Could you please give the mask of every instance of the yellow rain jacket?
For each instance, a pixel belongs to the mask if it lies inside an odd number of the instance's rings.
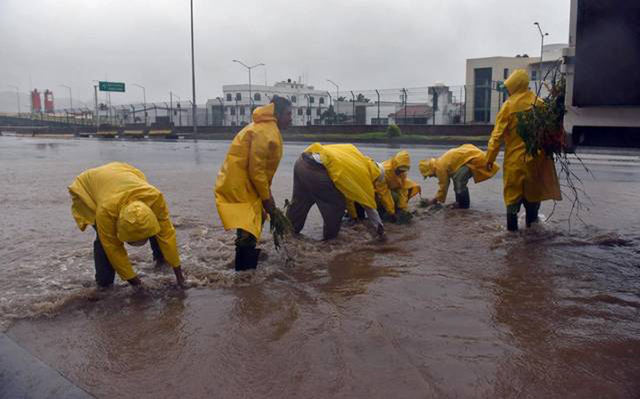
[[[538,202],[550,199],[561,200],[560,188],[553,161],[547,158],[541,153],[536,157],[527,156],[525,145],[516,130],[517,119],[515,114],[532,109],[537,96],[528,88],[529,82],[527,72],[517,68],[505,82],[510,96],[499,111],[488,145],[487,158],[488,162],[494,162],[500,150],[501,142],[505,141],[504,168],[503,180],[504,186],[504,197],[505,205],[517,204],[523,198],[530,202]]]
[[[225,160],[218,174],[214,191],[217,209],[225,229],[243,229],[258,239],[261,235],[263,220],[263,209],[262,202],[271,198],[271,184],[282,156],[282,140],[274,112],[274,105],[270,104],[255,109],[252,115],[253,122],[241,130],[235,137],[231,144]]]
[[[439,189],[434,199],[443,204],[446,200],[450,179],[461,167],[466,165],[472,173],[474,181],[476,184],[487,180],[495,175],[500,168],[495,162],[491,171],[486,169],[487,160],[483,151],[471,144],[466,144],[449,150],[437,159],[433,158],[420,161],[419,166],[421,174],[425,177],[438,177]]]
[[[383,163],[386,187],[383,187],[383,192],[379,193],[381,203],[385,209],[390,214],[394,214],[396,206],[399,209],[407,209],[409,199],[421,193],[421,187],[416,183],[406,176],[410,167],[410,157],[408,152],[404,150],[399,152],[393,157]],[[395,174],[396,169],[403,166],[407,170],[399,175]],[[394,201],[391,192],[397,193],[399,198],[398,203],[394,205]]]
[[[169,219],[169,211],[161,192],[148,183],[143,173],[134,167],[125,163],[113,162],[102,166],[88,170],[79,175],[68,188],[72,199],[72,214],[80,230],[84,231],[89,224],[97,227],[98,237],[113,268],[123,280],[129,280],[137,275],[133,270],[123,243],[136,241],[155,236],[164,258],[174,269],[180,266],[175,231]]]
[[[376,209],[375,193],[380,191],[386,186],[379,166],[374,160],[365,156],[352,144],[341,144],[323,145],[319,143],[314,143],[305,149],[304,153],[319,154],[322,163],[336,187],[345,197],[347,201],[347,210],[352,217],[357,218],[354,205],[355,202],[372,209]]]

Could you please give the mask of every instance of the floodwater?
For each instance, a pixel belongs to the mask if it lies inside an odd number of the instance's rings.
[[[569,225],[570,201],[558,202],[552,217],[537,227],[510,234],[505,231],[501,176],[471,187],[472,210],[465,211],[442,208],[417,209],[411,226],[387,226],[388,240],[382,244],[372,239],[365,225],[344,226],[337,241],[322,243],[320,215],[314,207],[302,239],[288,239],[285,255],[277,253],[267,232],[260,245],[269,255],[256,272],[236,273],[232,270],[234,233],[222,230],[211,191],[228,142],[138,142],[0,137],[0,326],[12,339],[95,397],[345,398],[510,397],[527,398],[604,397],[629,398],[640,397],[640,151],[586,150],[580,155],[593,176],[580,172],[588,198],[583,197],[586,207]],[[152,269],[150,248],[129,248],[130,255],[147,288],[140,292],[119,281],[113,289],[97,292],[93,281],[92,231],[80,232],[72,220],[67,186],[82,170],[114,160],[129,162],[143,170],[149,181],[165,193],[176,228],[183,265],[190,289],[176,290],[172,271]],[[280,206],[292,193],[292,164],[307,144],[287,144],[272,190]],[[417,160],[443,153],[447,148],[411,146],[412,177],[422,183],[424,196],[433,197],[437,182],[418,179]],[[360,150],[382,162],[399,148],[362,145]],[[546,220],[552,212],[553,203],[544,203],[541,211]]]

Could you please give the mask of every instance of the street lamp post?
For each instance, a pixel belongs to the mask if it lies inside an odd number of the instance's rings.
[[[534,25],[536,25],[539,31],[541,38],[541,47],[540,60],[539,75],[540,75],[538,79],[540,82],[540,86],[538,87],[542,87],[542,81],[543,79],[542,74],[542,70],[543,54],[544,40],[545,36],[548,36],[548,33],[543,33],[543,29],[542,31],[540,24],[538,22],[534,22]]]
[[[60,85],[60,87],[63,87],[69,90],[69,97],[70,105],[70,109],[73,109],[72,98],[72,91],[71,87],[64,85]]]
[[[251,110],[252,113],[253,111],[253,101],[251,83],[251,70],[259,66],[263,66],[265,67],[267,66],[263,63],[259,63],[252,66],[249,66],[243,63],[242,61],[234,59],[232,61],[240,64],[246,68],[247,68],[248,72],[249,80],[249,99]]]
[[[20,105],[19,91],[19,87],[17,86],[12,85],[8,85],[8,86],[16,89],[17,102],[18,112],[18,116],[19,116],[21,112]]]
[[[340,99],[339,92],[339,85],[329,79],[327,79],[328,82],[332,84],[336,87],[337,94],[336,95],[336,121],[339,122],[339,97]]]
[[[142,89],[143,93],[143,100],[144,112],[144,116],[145,126],[147,126],[147,108],[146,95],[146,91],[145,87],[135,83],[131,85]]]
[[[191,46],[192,80],[192,111],[193,133],[196,134],[197,132],[196,106],[196,100],[195,77],[194,50],[194,39],[193,16],[193,0],[190,1],[191,25]]]

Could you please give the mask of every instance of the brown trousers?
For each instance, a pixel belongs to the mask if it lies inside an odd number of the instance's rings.
[[[327,240],[337,237],[346,207],[346,201],[344,195],[336,188],[324,166],[314,161],[309,154],[303,153],[296,162],[294,168],[294,178],[292,202],[287,211],[287,216],[292,223],[295,233],[299,233],[304,226],[308,213],[313,205],[317,205],[324,221],[323,232],[323,238]]]

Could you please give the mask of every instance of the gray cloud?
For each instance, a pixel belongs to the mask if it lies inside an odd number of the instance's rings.
[[[265,62],[268,82],[301,76],[317,88],[334,89],[324,80],[329,77],[339,83],[343,89],[363,89],[424,86],[439,81],[454,85],[464,83],[465,58],[523,53],[538,54],[540,37],[532,22],[538,20],[550,34],[549,42],[568,42],[569,0],[512,1],[502,0],[464,0],[432,1],[422,0],[262,1],[194,0],[195,17],[197,97],[199,103],[219,95],[223,84],[247,82],[246,70],[230,61],[235,58],[251,63]],[[92,79],[123,81],[129,84],[126,94],[113,94],[113,102],[141,101],[141,90],[130,85],[138,82],[146,87],[149,101],[167,100],[171,89],[185,100],[191,97],[189,0],[0,0],[0,91],[8,91],[7,84],[18,85],[25,93],[30,84],[40,89],[52,89],[59,98],[68,96],[60,84],[70,85],[77,100],[92,101]],[[256,69],[252,76],[255,83],[265,83],[264,70]]]

